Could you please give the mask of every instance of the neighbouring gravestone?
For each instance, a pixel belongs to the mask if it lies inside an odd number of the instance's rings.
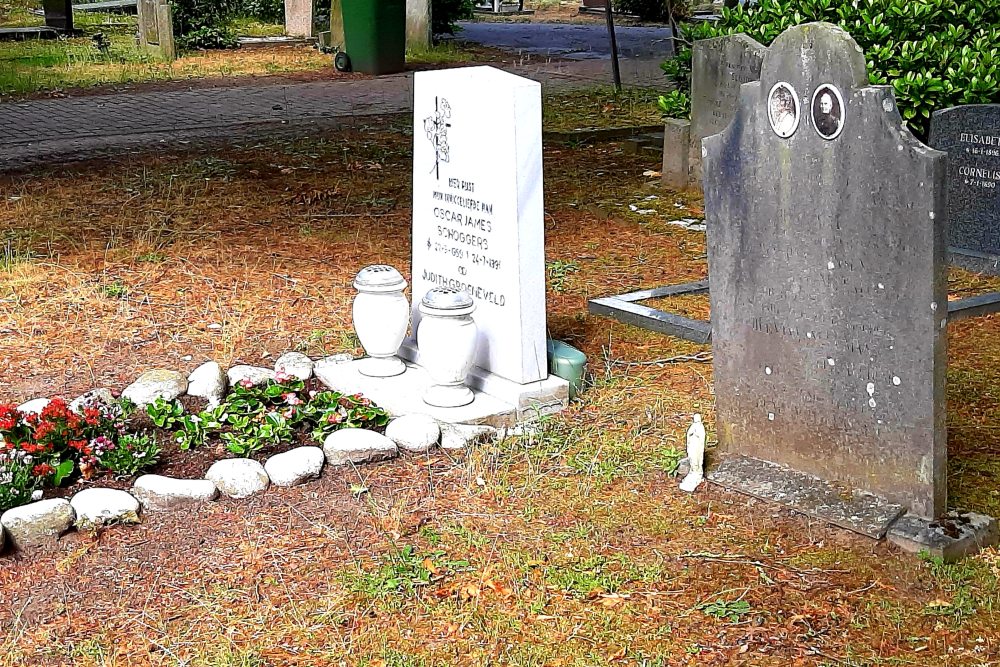
[[[412,257],[413,331],[419,326],[420,314],[416,306],[431,287],[446,286],[468,291],[477,305],[474,317],[480,331],[476,366],[521,385],[547,378],[541,111],[541,84],[488,66],[417,72],[414,78],[413,216]]]
[[[330,15],[330,24],[327,29],[329,32],[327,36],[323,34],[327,31],[323,30],[319,32],[320,43],[320,47],[329,49],[333,51],[340,51],[345,49],[345,44],[342,5],[342,0],[331,0]]]
[[[285,31],[288,36],[309,38],[313,36],[314,26],[314,0],[284,0],[285,14]]]
[[[734,121],[722,132],[704,140],[704,180],[710,284],[717,430],[723,459],[709,478],[753,494],[783,502],[843,526],[880,538],[903,510],[926,519],[940,515],[946,508],[945,382],[947,297],[946,286],[945,155],[920,143],[903,125],[890,87],[868,86],[864,53],[845,31],[826,23],[812,23],[785,30],[767,50],[759,82],[743,85]]]
[[[426,49],[430,47],[432,34],[431,21],[431,0],[406,0],[406,48]]]
[[[982,104],[955,107],[935,112],[931,121],[930,144],[935,148],[948,153],[948,179],[949,243],[950,257],[954,263],[972,270],[1000,275],[1000,104]]]
[[[72,32],[74,29],[72,0],[43,0],[43,10],[46,26],[52,28],[63,31]]]
[[[176,49],[173,31],[172,12],[172,7],[169,0],[138,0],[137,6],[138,26],[140,44],[148,50],[168,60],[176,59]]]
[[[733,116],[739,99],[741,84],[759,80],[763,59],[768,49],[743,33],[694,42],[692,51],[691,98],[691,118],[689,166],[691,183],[697,184],[701,182],[702,175],[701,156],[701,143],[703,138],[719,133],[726,128]]]

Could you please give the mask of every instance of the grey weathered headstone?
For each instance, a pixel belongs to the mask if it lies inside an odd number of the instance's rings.
[[[431,0],[406,0],[406,49],[428,49],[431,45]]]
[[[285,14],[285,31],[288,36],[309,38],[313,36],[314,26],[314,0],[284,0]]]
[[[890,87],[868,86],[864,53],[846,32],[830,24],[816,23],[793,27],[779,36],[766,53],[759,81],[743,85],[735,119],[723,132],[704,140],[704,171],[718,439],[725,456],[734,460],[746,457],[778,464],[848,491],[866,491],[898,506],[886,515],[889,522],[905,509],[924,518],[938,516],[946,507],[945,385],[947,294],[946,290],[945,155],[920,143],[903,125]],[[860,531],[880,537],[889,525],[883,520],[877,529]],[[818,500],[813,513],[824,517],[824,500]],[[828,488],[816,498],[831,499]]]
[[[665,120],[661,175],[661,181],[664,187],[676,190],[682,190],[688,187],[690,175],[690,163],[688,146],[690,146],[691,124],[686,120],[669,118]]]
[[[1000,104],[984,104],[953,107],[935,112],[931,122],[930,143],[934,148],[948,153],[948,175],[949,247],[951,259],[956,264],[977,271],[1000,275]]]
[[[336,51],[345,49],[345,42],[342,7],[342,0],[331,0],[330,23],[329,29],[330,33],[330,48]]]
[[[723,131],[734,115],[739,98],[741,84],[759,79],[762,64],[767,48],[744,34],[737,34],[706,40],[696,41],[692,49],[691,100],[691,124],[689,166],[692,184],[700,183],[702,175],[701,156],[701,139]]]
[[[74,29],[73,12],[73,8],[71,0],[43,0],[43,9],[45,20],[45,26],[63,31],[72,32]]]
[[[176,49],[173,31],[172,16],[172,6],[168,0],[138,0],[137,6],[138,26],[140,44],[148,50],[167,60],[172,60],[176,58]]]

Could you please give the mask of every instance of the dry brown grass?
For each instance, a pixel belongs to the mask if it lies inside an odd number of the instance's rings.
[[[55,554],[6,561],[0,571],[0,665],[382,666],[797,665],[997,664],[1000,557],[994,551],[952,567],[932,565],[776,508],[710,487],[688,497],[670,476],[691,411],[701,411],[713,425],[711,366],[706,363],[637,364],[709,349],[586,315],[586,298],[705,277],[704,236],[663,222],[700,213],[698,201],[647,188],[642,172],[654,166],[606,145],[546,149],[546,254],[564,268],[558,290],[548,290],[550,332],[587,352],[595,378],[583,401],[531,433],[455,458],[439,453],[350,470],[328,470],[320,482],[173,514],[147,516],[143,525],[72,537]],[[149,366],[190,369],[204,358],[258,363],[296,346],[316,355],[353,347],[348,311],[351,278],[362,263],[389,262],[409,273],[409,137],[401,131],[373,127],[308,141],[272,140],[210,151],[142,156],[3,178],[0,191],[0,290],[0,401],[79,392],[95,384],[121,385]],[[956,323],[951,330],[951,480],[957,502],[986,512],[1000,508],[996,397],[1000,355],[995,318]],[[718,601],[747,610],[730,620],[711,614],[704,604]],[[952,290],[979,290],[994,282],[953,275]],[[628,204],[660,209],[659,215],[637,215]]]

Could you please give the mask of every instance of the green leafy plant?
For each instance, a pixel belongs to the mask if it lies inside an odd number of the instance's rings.
[[[31,502],[33,492],[40,487],[42,480],[34,474],[33,469],[34,462],[32,456],[22,451],[16,450],[0,452],[0,512]]]
[[[201,446],[211,437],[219,438],[230,452],[242,456],[249,456],[269,446],[294,441],[297,433],[307,433],[320,443],[331,433],[342,428],[382,428],[389,422],[389,415],[362,395],[345,395],[335,391],[305,392],[305,382],[279,372],[276,379],[256,385],[247,380],[233,386],[230,393],[220,405],[195,415],[186,413],[179,402],[157,400],[146,409],[155,426],[173,432],[179,448],[185,450]]]
[[[664,74],[674,81],[681,92],[689,91],[691,86],[692,60],[692,51],[690,46],[675,43],[677,47],[677,52],[675,56],[661,63],[660,67]],[[704,39],[709,37],[693,34],[699,29],[686,25],[682,29],[683,34],[689,38]]]
[[[155,465],[158,461],[161,448],[156,437],[151,434],[124,434],[113,447],[104,451],[99,457],[100,465],[115,474],[126,476],[134,475],[143,470]]]
[[[673,446],[668,447],[657,450],[655,457],[655,462],[656,466],[671,476],[677,476],[680,460],[686,456],[686,451]]]
[[[720,599],[713,601],[700,604],[697,608],[707,615],[722,620],[726,620],[730,622],[736,622],[751,611],[750,604],[744,600],[727,601]]]
[[[146,411],[151,420],[156,426],[165,430],[172,430],[178,425],[184,414],[184,410],[183,406],[179,401],[173,400],[168,401],[162,398],[158,398],[146,407]]]
[[[767,46],[784,30],[795,25],[816,21],[836,23],[849,32],[865,53],[870,84],[892,86],[901,116],[915,135],[926,139],[932,111],[956,105],[1000,102],[1000,0],[858,0],[851,2],[835,2],[831,0],[762,0],[723,10],[719,22],[701,22],[683,26],[682,33],[686,42],[742,32]],[[689,87],[690,49],[681,48],[676,57],[661,66],[683,91]]]
[[[685,119],[690,118],[691,109],[690,98],[686,93],[680,90],[674,90],[658,97],[658,106],[665,118],[681,118]]]

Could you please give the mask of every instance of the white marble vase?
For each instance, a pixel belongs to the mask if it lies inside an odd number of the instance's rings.
[[[422,316],[417,331],[417,342],[421,361],[434,383],[426,392],[423,398],[424,402],[437,407],[459,407],[473,402],[474,394],[464,383],[474,362],[478,338],[478,328],[471,315],[475,308],[475,304],[466,292],[449,288],[435,288],[430,290],[420,303],[419,309]]]
[[[394,268],[386,265],[372,265],[360,270],[353,284],[358,291],[353,303],[352,314],[355,331],[368,356],[359,366],[359,372],[370,377],[389,377],[399,375],[406,370],[405,365],[396,355],[408,329],[410,314],[409,302],[403,292],[407,285],[401,274]]]

